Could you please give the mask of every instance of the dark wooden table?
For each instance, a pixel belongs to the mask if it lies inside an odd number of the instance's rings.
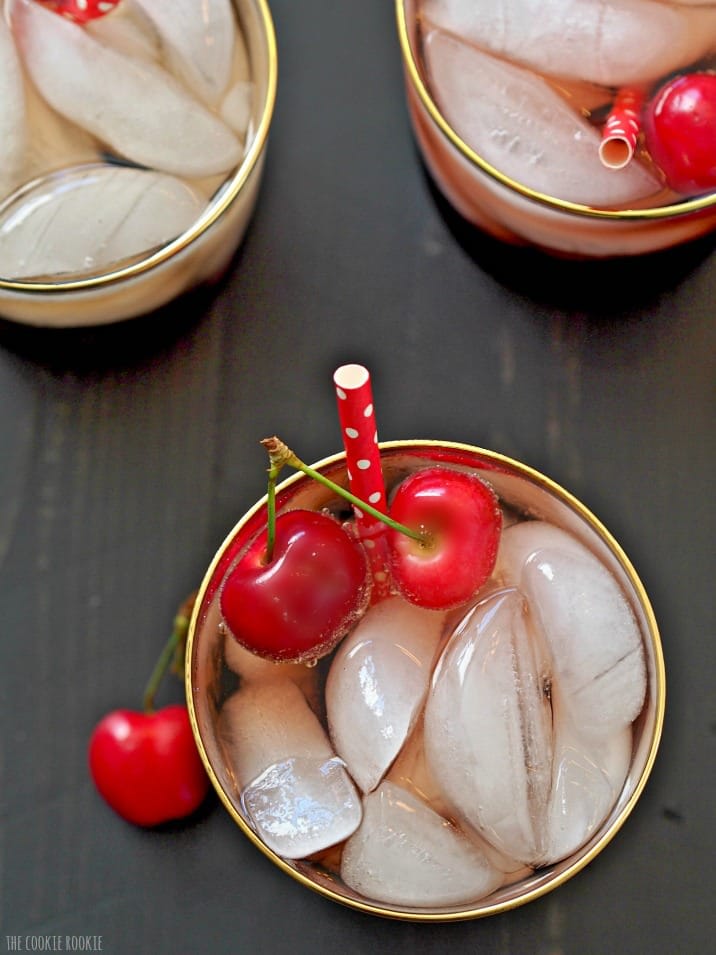
[[[436,195],[416,153],[405,110],[392,4],[273,0],[280,61],[280,88],[262,193],[246,240],[222,283],[143,319],[94,330],[46,331],[0,321],[0,774],[0,951],[53,938],[98,936],[106,953],[342,952],[569,953],[704,953],[713,949],[716,759],[714,576],[714,390],[716,253],[713,240],[633,262],[585,265],[550,260],[494,243],[461,224]],[[96,795],[86,768],[86,743],[97,718],[116,706],[136,706],[179,601],[197,585],[211,556],[241,512],[264,492],[263,435],[279,432],[305,460],[319,459],[341,444],[330,380],[335,366],[359,360],[372,370],[381,438],[440,437],[491,447],[535,466],[578,495],[620,540],[647,587],[660,625],[667,667],[667,715],[660,755],[643,797],[619,835],[585,871],[545,898],[497,918],[447,925],[418,925],[374,919],[329,902],[280,873],[245,839],[213,796],[191,823],[148,832],[123,823]],[[184,698],[177,680],[164,685],[160,703]]]

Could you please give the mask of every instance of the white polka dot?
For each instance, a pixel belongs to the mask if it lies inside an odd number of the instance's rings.
[[[345,430],[346,435],[351,438],[356,438],[360,435],[357,429],[349,427],[348,426]]]
[[[363,413],[366,418],[371,416],[373,413],[373,406],[372,404],[368,404],[364,410]]]
[[[346,472],[349,483],[353,480],[353,477],[351,472],[350,469],[349,470],[348,467]]]
[[[336,387],[336,393],[339,399],[344,400],[345,400],[347,396],[345,392],[340,387]]]
[[[378,444],[378,435],[377,430],[376,430],[373,437],[373,440],[375,444]]]
[[[364,518],[364,515],[362,511],[357,508],[354,508],[355,514],[358,519]]]
[[[359,459],[356,463],[359,470],[363,470],[364,471],[370,468],[371,462],[367,459]]]
[[[370,495],[368,499],[369,503],[374,504],[378,503],[382,498],[381,492],[375,492]]]

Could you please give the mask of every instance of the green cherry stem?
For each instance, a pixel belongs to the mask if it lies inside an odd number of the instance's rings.
[[[394,520],[386,514],[380,511],[301,461],[289,447],[277,437],[262,439],[261,443],[268,452],[270,463],[269,473],[268,517],[269,524],[268,529],[267,559],[271,560],[272,550],[272,539],[275,528],[275,482],[282,468],[287,465],[315,480],[364,512],[379,520],[387,526],[426,546],[430,544],[431,538],[427,532],[410,528]]]
[[[195,595],[191,595],[181,606],[175,615],[172,631],[169,638],[165,644],[146,685],[143,696],[143,711],[150,716],[155,710],[155,697],[165,673],[171,668],[180,675],[183,664],[183,657]]]
[[[268,470],[267,509],[267,539],[265,560],[267,564],[272,561],[275,543],[276,509],[275,499],[276,497],[276,483],[283,465],[275,462],[274,462],[270,455],[270,466]]]

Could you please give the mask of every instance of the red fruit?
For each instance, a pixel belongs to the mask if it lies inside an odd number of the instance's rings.
[[[647,147],[653,159],[662,170],[670,187],[685,195],[692,195],[716,189],[716,73],[695,73],[681,76],[668,82],[655,94],[646,112],[644,127]]]
[[[228,575],[220,595],[221,610],[227,627],[239,643],[256,654],[276,660],[315,660],[329,652],[365,608],[370,592],[368,568],[365,552],[335,519],[322,513],[296,509],[277,516],[274,551],[271,561],[266,561],[266,530],[257,536]]]
[[[399,523],[428,534],[428,543],[422,543],[394,530],[389,531],[392,576],[396,585],[407,600],[422,607],[438,610],[459,606],[467,601],[480,589],[492,572],[495,563],[501,529],[502,517],[497,498],[492,489],[475,475],[436,466],[415,472],[398,487],[390,508],[390,516]]]
[[[55,12],[78,23],[85,23],[102,17],[111,12],[121,0],[42,0],[43,4]]]
[[[98,791],[112,809],[129,822],[148,827],[187,816],[198,808],[207,794],[209,781],[195,744],[186,707],[182,705],[170,705],[151,714],[130,710],[116,710],[103,717],[93,731],[89,745],[89,761],[90,771]]]

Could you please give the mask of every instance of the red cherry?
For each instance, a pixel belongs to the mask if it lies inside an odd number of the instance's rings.
[[[78,23],[85,23],[103,17],[112,11],[121,0],[41,0],[44,6],[65,17]]]
[[[655,162],[662,170],[671,188],[685,195],[694,195],[716,188],[716,73],[694,73],[681,76],[664,84],[652,99],[646,112],[644,126],[647,148]]]
[[[100,794],[111,807],[128,822],[147,827],[188,816],[200,806],[208,791],[209,781],[195,744],[186,707],[178,704],[168,706],[150,714],[124,709],[113,711],[102,718],[93,731],[89,745],[89,763],[91,775]]]
[[[274,551],[271,561],[266,561],[267,532],[260,533],[227,576],[220,595],[221,611],[227,627],[240,644],[258,655],[276,660],[316,660],[330,651],[367,605],[370,589],[367,559],[362,548],[335,519],[322,513],[296,509],[277,516]]]
[[[465,603],[477,592],[491,574],[495,563],[502,521],[498,500],[491,488],[475,475],[436,466],[415,472],[398,487],[390,508],[390,516],[402,524],[428,534],[428,543],[422,543],[392,529],[388,533],[392,574],[395,584],[407,600],[428,609],[448,609]]]

